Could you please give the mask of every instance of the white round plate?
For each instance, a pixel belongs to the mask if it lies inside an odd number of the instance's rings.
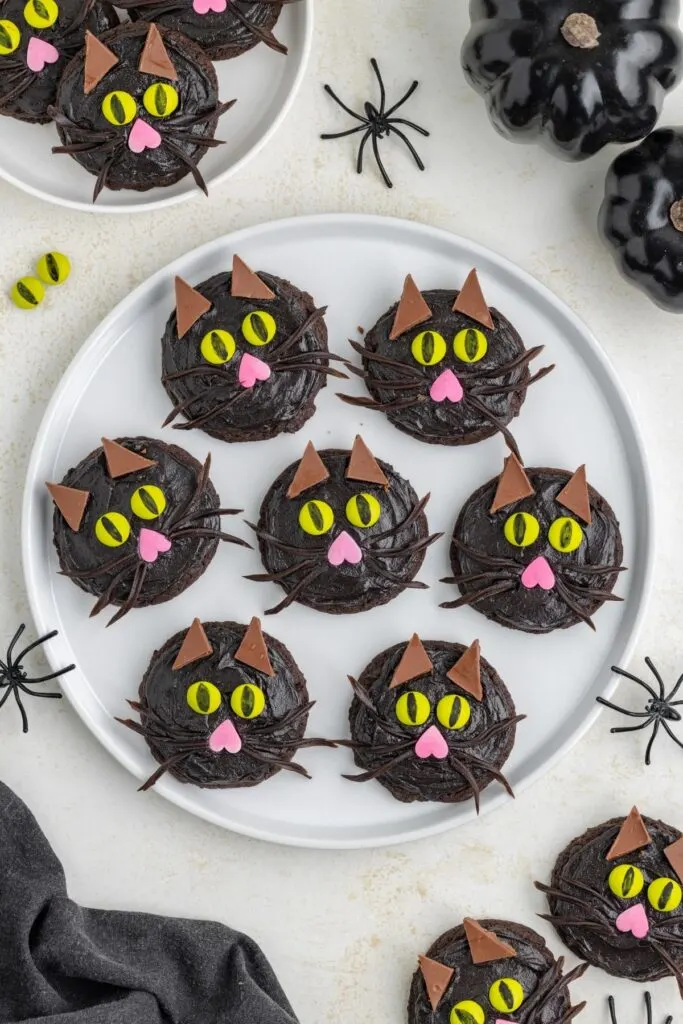
[[[236,104],[221,117],[215,135],[226,143],[208,151],[199,165],[210,194],[227,178],[242,168],[272,137],[288,113],[302,81],[310,53],[313,33],[313,0],[302,0],[285,5],[275,29],[278,39],[289,48],[286,57],[260,44],[237,59],[215,62],[221,100],[237,99]],[[168,207],[194,197],[199,201],[207,201],[190,174],[173,186],[141,192],[132,190],[112,191],[105,188],[94,204],[92,198],[95,178],[67,155],[53,155],[51,149],[60,142],[54,125],[32,125],[7,117],[0,117],[0,177],[38,198],[64,206],[93,213],[132,213]]]
[[[628,402],[600,347],[580,320],[548,291],[502,257],[446,232],[404,221],[357,215],[330,215],[269,223],[221,238],[178,259],[126,298],[86,342],[56,391],[40,428],[30,463],[23,507],[23,557],[28,592],[38,631],[60,630],[46,651],[54,669],[74,661],[78,669],[65,677],[62,688],[78,713],[106,748],[141,781],[156,767],[143,740],[115,722],[113,716],[125,714],[153,651],[194,618],[248,620],[278,602],[283,592],[274,585],[246,581],[242,575],[261,570],[258,552],[223,544],[204,576],[180,597],[162,606],[136,610],[107,630],[104,617],[87,618],[93,599],[59,575],[51,541],[52,508],[43,481],[58,480],[105,436],[147,434],[182,443],[199,459],[212,452],[212,477],[224,504],[245,508],[245,518],[255,522],[262,497],[275,476],[300,455],[308,438],[319,448],[349,446],[358,430],[376,455],[393,464],[423,494],[430,491],[429,527],[447,535],[428,551],[420,578],[432,585],[428,591],[406,591],[387,606],[352,616],[330,616],[296,605],[264,620],[264,628],[287,645],[306,675],[314,706],[308,735],[346,737],[350,691],[346,674],[358,675],[375,653],[418,632],[424,638],[469,642],[479,636],[483,652],[506,681],[524,720],[505,772],[518,792],[569,750],[598,715],[595,698],[614,689],[609,666],[628,660],[649,589],[653,552],[652,498],[643,445]],[[423,288],[457,288],[475,264],[487,298],[513,321],[528,345],[546,344],[542,359],[558,364],[554,373],[531,388],[514,430],[526,463],[574,469],[585,460],[590,482],[610,501],[621,522],[627,571],[617,584],[624,603],[608,603],[595,615],[597,633],[582,625],[540,637],[498,627],[472,609],[443,610],[438,603],[455,597],[455,589],[437,581],[449,572],[448,539],[460,506],[472,491],[500,471],[505,450],[500,437],[462,449],[423,444],[394,429],[380,413],[356,411],[335,397],[336,390],[363,392],[362,381],[333,381],[319,396],[317,415],[298,433],[259,443],[225,445],[199,433],[159,429],[170,407],[160,383],[160,338],[173,305],[174,274],[196,284],[229,266],[236,251],[252,266],[288,278],[327,305],[331,351],[351,355],[347,340],[372,324],[396,299],[408,271]],[[453,806],[395,801],[379,783],[352,784],[340,776],[355,769],[348,750],[310,749],[297,755],[313,774],[312,782],[284,772],[254,789],[203,791],[164,777],[155,792],[218,825],[267,840],[305,846],[339,848],[390,844],[447,830],[474,817],[472,802]],[[494,783],[483,794],[482,814],[510,798]],[[248,526],[233,518],[228,528],[250,538]],[[137,795],[131,779],[131,799],[155,799],[151,793]]]

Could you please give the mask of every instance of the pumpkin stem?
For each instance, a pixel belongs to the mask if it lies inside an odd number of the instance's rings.
[[[582,49],[591,49],[597,47],[600,34],[597,23],[591,15],[577,12],[569,15],[562,25],[560,31],[566,42],[571,46]]]
[[[679,199],[672,204],[669,210],[669,217],[674,228],[678,231],[683,233],[683,199]]]

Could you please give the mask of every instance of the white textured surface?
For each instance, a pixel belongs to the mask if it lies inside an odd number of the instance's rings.
[[[595,219],[610,153],[580,166],[567,166],[534,148],[511,146],[498,138],[486,121],[482,103],[462,82],[457,51],[467,22],[464,2],[388,0],[369,9],[365,0],[317,3],[315,52],[303,89],[283,130],[255,162],[205,202],[193,202],[158,215],[99,219],[48,207],[2,185],[0,388],[0,639],[4,642],[28,611],[18,562],[19,506],[29,448],[52,389],[85,336],[130,288],[184,250],[233,228],[283,215],[353,209],[406,216],[456,231],[497,249],[540,278],[585,318],[613,360],[638,410],[649,447],[659,504],[660,548],[655,593],[641,639],[640,655],[651,653],[669,678],[683,670],[677,603],[683,572],[683,478],[680,471],[681,320],[661,312],[619,279],[595,232]],[[416,953],[465,914],[507,916],[533,925],[543,904],[531,881],[547,877],[556,852],[580,830],[638,802],[643,811],[683,826],[682,751],[662,742],[649,769],[642,768],[643,739],[610,736],[607,713],[565,761],[513,804],[450,835],[388,851],[329,854],[279,849],[223,833],[150,796],[136,796],[130,776],[99,747],[64,703],[32,702],[29,736],[21,736],[13,707],[0,714],[0,776],[30,804],[65,863],[73,897],[90,904],[219,918],[256,936],[270,957],[304,1024],[335,1021],[400,1024]],[[415,74],[423,82],[409,113],[434,131],[420,147],[430,170],[420,176],[400,149],[385,149],[397,186],[386,192],[370,166],[361,180],[353,174],[351,142],[319,142],[317,133],[347,124],[323,93],[320,82],[329,81],[354,105],[369,97],[370,73],[365,57],[378,56],[393,95]],[[74,276],[33,315],[13,310],[5,291],[48,248],[64,249],[74,261]],[[607,1024],[605,997],[612,990],[620,997],[620,1024],[642,1024],[641,988],[592,970],[575,988],[576,997],[590,999],[585,1024]],[[654,986],[659,1016],[681,1011],[674,985],[670,980]],[[683,119],[683,89],[668,100],[663,123]],[[561,945],[543,922],[535,922],[555,950]]]

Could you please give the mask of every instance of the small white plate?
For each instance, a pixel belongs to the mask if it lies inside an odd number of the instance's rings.
[[[278,39],[289,48],[286,57],[261,44],[236,59],[215,62],[221,100],[237,99],[237,103],[219,119],[216,137],[225,140],[225,144],[208,151],[199,166],[210,193],[256,155],[275,133],[291,107],[304,75],[311,49],[313,30],[313,0],[302,0],[285,5],[275,29]],[[92,198],[95,178],[66,154],[53,155],[51,149],[60,142],[54,125],[30,125],[8,117],[0,117],[0,177],[38,198],[64,206],[95,213],[125,213],[146,211],[171,206],[193,197],[206,201],[190,174],[173,186],[142,192],[132,190],[112,191],[105,188],[94,204]]]
[[[315,704],[308,734],[345,738],[350,694],[346,673],[357,675],[377,652],[418,632],[424,639],[481,640],[482,650],[507,683],[520,713],[527,713],[505,771],[517,792],[543,773],[575,743],[597,716],[596,695],[611,693],[610,665],[627,662],[649,590],[653,557],[653,500],[643,446],[627,399],[597,342],[579,319],[542,286],[501,257],[446,232],[404,221],[357,215],[331,215],[265,224],[215,241],[180,258],[126,298],[86,342],[55,393],[38,434],[28,472],[23,511],[23,559],[28,592],[38,631],[60,630],[46,650],[53,668],[76,662],[77,670],[63,678],[64,692],[94,735],[140,780],[155,768],[144,741],[112,720],[126,711],[154,649],[195,618],[249,620],[282,597],[278,587],[243,580],[243,574],[261,571],[258,553],[224,544],[201,579],[177,599],[159,607],[136,610],[108,630],[102,618],[88,619],[92,599],[59,575],[51,540],[52,508],[43,481],[58,480],[105,436],[148,434],[181,443],[200,459],[212,451],[212,477],[224,504],[244,507],[247,520],[255,521],[263,494],[276,475],[300,454],[309,437],[319,447],[348,446],[359,429],[374,453],[409,478],[420,495],[430,491],[429,526],[447,535],[429,550],[420,577],[432,585],[430,591],[406,591],[388,605],[355,616],[330,616],[296,605],[264,621],[264,628],[286,643],[305,674]],[[514,431],[527,464],[574,468],[587,461],[590,482],[610,501],[621,522],[628,571],[617,584],[624,603],[607,603],[595,616],[597,633],[582,625],[541,637],[500,628],[470,608],[453,612],[437,607],[456,592],[437,581],[449,573],[448,538],[462,503],[476,487],[499,473],[505,449],[500,438],[457,449],[423,444],[394,429],[381,414],[354,410],[335,397],[336,390],[362,390],[362,382],[334,382],[320,394],[316,416],[298,433],[259,443],[225,445],[197,432],[181,433],[159,427],[170,407],[160,383],[160,337],[173,304],[173,275],[196,283],[229,266],[235,250],[252,266],[286,277],[329,306],[330,349],[350,355],[346,339],[372,324],[397,297],[407,271],[425,288],[458,287],[476,264],[488,301],[506,313],[530,346],[545,343],[544,359],[557,363],[555,373],[531,388]],[[164,777],[155,792],[216,824],[270,841],[331,848],[385,845],[439,832],[472,819],[474,806],[397,802],[377,783],[351,784],[340,777],[354,767],[348,750],[303,750],[298,757],[314,774],[311,783],[284,772],[255,789],[203,791]],[[482,813],[510,798],[494,783],[483,794]],[[249,528],[233,519],[229,528],[248,538]],[[152,794],[136,795],[131,780],[131,799],[155,799]]]

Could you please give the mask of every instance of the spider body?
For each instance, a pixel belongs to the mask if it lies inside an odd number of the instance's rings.
[[[28,732],[28,721],[26,711],[22,702],[22,694],[45,698],[59,699],[63,695],[53,692],[39,692],[32,689],[33,686],[56,678],[76,668],[73,664],[61,670],[36,678],[30,678],[22,663],[27,654],[57,635],[57,631],[53,631],[33,642],[18,654],[14,655],[14,650],[26,626],[22,623],[17,630],[7,650],[4,661],[0,660],[0,710],[13,694],[21,715],[23,733]]]
[[[679,678],[669,693],[666,693],[663,679],[650,658],[646,657],[645,662],[655,678],[657,685],[657,691],[642,679],[613,665],[612,672],[637,684],[648,692],[650,696],[643,712],[636,712],[621,707],[601,697],[596,698],[599,703],[631,718],[645,719],[638,725],[623,727],[614,727],[610,731],[615,734],[642,730],[652,725],[653,729],[646,749],[645,764],[650,766],[652,747],[661,727],[679,747],[683,748],[683,744],[672,731],[668,723],[681,721],[683,715],[676,709],[683,705],[683,700],[673,700],[683,683],[683,673]]]

